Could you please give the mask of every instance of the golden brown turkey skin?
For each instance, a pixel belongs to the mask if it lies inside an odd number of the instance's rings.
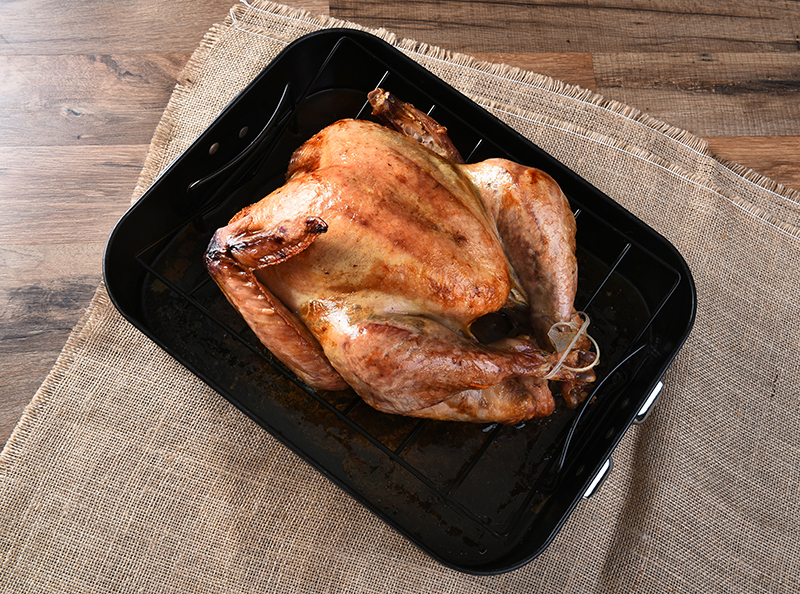
[[[471,165],[459,164],[447,145],[442,156],[420,143],[430,125],[408,104],[400,105],[417,119],[397,127],[402,133],[368,121],[342,120],[324,129],[294,152],[284,186],[239,213],[213,237],[206,256],[207,268],[227,297],[266,346],[302,379],[314,387],[337,390],[349,385],[372,406],[385,412],[441,419],[511,423],[551,413],[555,404],[544,377],[553,365],[553,355],[538,348],[536,341],[524,335],[483,345],[470,334],[472,321],[511,304],[530,304],[530,324],[540,337],[552,323],[571,318],[576,285],[575,222],[566,200],[555,182],[542,172],[497,159]],[[383,117],[404,118],[402,110]]]

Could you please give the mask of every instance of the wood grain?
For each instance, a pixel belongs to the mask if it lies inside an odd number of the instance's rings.
[[[111,147],[99,146],[75,147],[26,147],[24,151],[0,146],[0,161],[4,164],[0,174],[0,195],[9,198],[3,201],[0,213],[0,246],[18,245],[78,243],[104,241],[113,226],[130,204],[131,194],[139,175],[147,150],[147,145],[116,145]]]
[[[800,134],[800,52],[791,54],[773,53],[764,54],[730,53],[607,54],[599,53],[593,56],[598,93],[631,105],[700,136],[772,136]]]
[[[121,139],[127,144],[148,144],[189,54],[73,54],[67,55],[0,55],[0,80],[4,91],[0,96],[0,146],[36,146],[45,145],[74,146],[92,144],[118,144]]]
[[[0,444],[4,443],[25,406],[55,361],[69,333],[83,313],[101,278],[102,249],[115,222],[127,207],[153,133],[185,62],[212,25],[223,20],[236,0],[122,0],[17,0],[0,2],[0,348]],[[800,2],[785,0],[755,0],[751,2],[667,0],[595,0],[569,3],[521,1],[389,0],[288,0],[291,6],[370,26],[383,27],[410,38],[544,74],[599,92],[708,139],[710,149],[724,159],[745,165],[792,187],[800,186]]]
[[[594,72],[593,59],[591,54],[585,53],[539,53],[513,52],[471,52],[471,56],[483,61],[503,64],[552,77],[574,85],[593,90],[597,88]]]
[[[96,290],[100,277],[98,266],[105,242],[46,244],[32,243],[0,247],[0,267],[3,271],[3,282],[0,286],[0,438],[4,444],[13,429],[22,410],[36,391],[57,358],[69,334]],[[70,269],[63,270],[66,263]]]
[[[400,2],[381,0],[331,0],[331,15],[373,26],[384,26],[404,36],[462,51],[493,52],[513,51],[524,52],[652,52],[656,53],[720,51],[729,52],[797,52],[798,44],[795,28],[800,8],[797,2],[711,0],[707,2],[668,0],[645,2],[638,0],[595,1],[576,3],[549,2],[545,3],[506,0],[502,2],[461,2],[457,0],[411,0]]]
[[[719,137],[707,137],[710,150],[719,157],[750,168],[759,173],[792,188],[800,189],[800,136]]]
[[[149,1],[135,2],[112,2],[105,0],[18,0],[0,3],[0,21],[3,25],[3,42],[0,46],[0,53],[7,54],[191,53],[213,23],[222,21],[232,4],[231,0],[205,0],[201,2],[190,0]]]

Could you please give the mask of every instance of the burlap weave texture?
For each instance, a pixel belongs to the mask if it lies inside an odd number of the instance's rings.
[[[102,286],[52,372],[32,402],[0,458],[0,589],[5,592],[574,592],[800,592],[800,441],[797,426],[800,415],[800,206],[798,194],[742,168],[712,159],[703,141],[631,109],[542,76],[478,62],[377,31],[431,71],[483,105],[666,236],[688,260],[698,288],[698,313],[694,331],[667,375],[661,403],[645,425],[631,430],[615,453],[613,473],[598,494],[581,505],[544,555],[518,571],[495,577],[466,576],[439,566],[273,439],[140,334],[114,310]],[[231,18],[211,32],[186,69],[155,136],[135,197],[211,122],[220,110],[291,40],[322,27],[356,25],[313,17],[264,2],[234,7]]]

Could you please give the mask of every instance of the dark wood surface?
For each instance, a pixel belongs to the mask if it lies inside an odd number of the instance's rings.
[[[18,0],[0,2],[0,444],[5,443],[24,408],[46,376],[101,280],[101,255],[108,233],[127,207],[152,136],[180,71],[210,26],[226,17],[233,0]],[[401,0],[290,0],[290,5],[371,26],[383,26],[403,36],[547,74],[631,105],[707,139],[713,151],[721,157],[746,165],[790,187],[800,189],[800,4],[794,0],[733,1],[627,0],[561,3]]]

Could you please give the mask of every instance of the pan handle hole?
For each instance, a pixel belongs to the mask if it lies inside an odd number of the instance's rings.
[[[209,151],[209,155],[213,155],[218,151],[219,147],[219,143],[214,143],[210,146]]]

